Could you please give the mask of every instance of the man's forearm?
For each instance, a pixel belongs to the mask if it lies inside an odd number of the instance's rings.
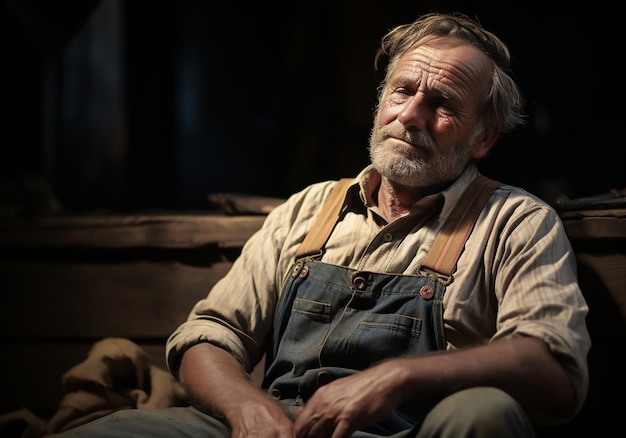
[[[411,388],[421,388],[414,394],[418,399],[424,395],[417,395],[424,390],[430,392],[427,396],[437,399],[464,388],[476,386],[493,386],[505,390],[520,402],[530,413],[562,410],[566,411],[572,409],[576,401],[574,387],[563,367],[559,364],[542,341],[528,337],[522,337],[473,348],[451,352],[443,352],[416,359],[415,367],[408,366],[407,385],[402,385],[406,390],[403,399],[412,399]]]
[[[236,359],[230,353],[223,349],[208,343],[202,343],[192,347],[183,354],[179,375],[180,381],[186,389],[192,403],[199,409],[216,417],[222,417],[231,428],[231,438],[247,438],[251,436],[265,436],[269,438],[290,437],[294,435],[292,421],[279,403],[269,397],[255,385]]]
[[[179,374],[180,381],[186,390],[192,404],[202,411],[223,417],[233,406],[241,405],[241,400],[249,399],[253,397],[264,396],[254,385],[249,376],[243,369],[240,363],[227,351],[209,343],[201,343],[192,347],[184,353],[181,363]]]

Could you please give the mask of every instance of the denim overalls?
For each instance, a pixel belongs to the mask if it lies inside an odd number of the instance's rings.
[[[264,385],[269,394],[295,409],[311,397],[317,388],[333,380],[359,371],[387,358],[420,355],[445,348],[443,325],[443,298],[447,281],[441,281],[441,275],[405,275],[385,274],[354,270],[321,262],[310,257],[303,257],[295,262],[276,309],[272,349],[268,354]],[[366,430],[382,436],[394,434],[419,424],[429,407],[412,405],[397,409],[385,420]]]

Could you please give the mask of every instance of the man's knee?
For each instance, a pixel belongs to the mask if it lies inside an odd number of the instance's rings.
[[[428,413],[421,427],[417,437],[462,437],[466,436],[479,437],[534,437],[533,427],[525,412],[519,403],[505,392],[499,389],[491,387],[477,387],[457,392],[445,398]]]
[[[200,436],[221,438],[230,436],[230,431],[223,423],[214,418],[202,413],[191,407],[177,407],[162,409],[123,409],[57,435],[50,435],[50,438],[77,438],[81,437],[98,438],[118,438],[122,436],[144,436],[170,438],[171,436],[186,437],[195,437]]]

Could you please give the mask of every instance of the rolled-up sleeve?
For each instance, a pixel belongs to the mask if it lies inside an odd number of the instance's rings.
[[[264,346],[260,344],[270,330],[275,306],[278,294],[275,273],[281,239],[276,235],[284,216],[285,206],[279,206],[270,213],[261,228],[244,245],[241,255],[236,259],[228,273],[214,285],[205,298],[196,303],[185,322],[180,325],[170,336],[166,344],[167,364],[176,376],[182,354],[186,349],[200,342],[210,342],[227,350],[239,360],[247,371],[251,371],[262,356]]]
[[[302,239],[332,186],[332,182],[315,184],[291,196],[286,202],[273,209],[268,215],[263,225],[245,244],[240,255],[235,261],[227,274],[214,285],[205,298],[197,302],[184,322],[171,334],[166,343],[166,358],[169,369],[176,377],[182,355],[186,350],[197,343],[208,342],[220,346],[235,356],[249,373],[263,356],[272,328],[274,314],[284,275],[293,259],[297,246]]]

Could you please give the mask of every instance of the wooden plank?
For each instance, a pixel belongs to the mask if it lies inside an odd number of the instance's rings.
[[[586,218],[574,221],[564,221],[564,225],[567,233],[570,239],[621,239],[626,240],[626,218],[620,219],[604,217],[598,217],[594,218]]]
[[[0,336],[8,338],[39,339],[69,339],[84,338],[89,339],[112,336],[136,338],[155,338],[166,337],[185,319],[193,304],[206,295],[211,287],[224,276],[232,263],[228,261],[220,261],[208,266],[193,266],[174,261],[160,261],[132,260],[124,263],[66,262],[0,260],[0,281],[2,285],[3,309],[4,317],[0,319]]]
[[[616,331],[623,332],[626,324],[626,210],[621,209],[613,210],[596,210],[574,211],[563,214],[564,224],[576,256],[578,267],[578,276],[581,288],[590,306],[588,321],[591,330],[597,334],[605,335]]]
[[[583,251],[579,249],[576,253],[578,268],[578,275],[581,288],[590,308],[590,312],[587,321],[590,330],[597,337],[621,333],[626,335],[626,250],[621,253]]]
[[[187,316],[193,305],[207,294],[211,287],[224,276],[240,252],[242,244],[263,224],[264,216],[160,215],[56,217],[0,222],[0,292],[3,314],[0,320],[0,341],[3,354],[0,366],[0,411],[7,412],[24,406],[35,412],[52,413],[62,396],[61,379],[63,373],[84,360],[93,343],[106,337],[121,337],[135,340],[148,351],[154,363],[165,368],[164,347],[166,338]],[[260,379],[260,369],[255,372],[255,379]]]
[[[621,218],[626,218],[626,208],[617,208],[615,209],[605,209],[583,210],[578,210],[564,211],[559,213],[561,217],[565,220],[572,220],[584,218],[604,217]]]
[[[16,221],[0,221],[0,247],[11,248],[75,247],[104,248],[155,247],[168,248],[193,248],[211,244],[222,246],[241,246],[256,231],[260,228],[265,218],[263,215],[231,216],[198,214],[200,215],[159,215],[96,216],[68,216],[33,218]]]
[[[570,239],[622,239],[626,240],[626,209],[617,209],[615,210],[599,210],[577,211],[562,213],[561,216],[567,233]]]

